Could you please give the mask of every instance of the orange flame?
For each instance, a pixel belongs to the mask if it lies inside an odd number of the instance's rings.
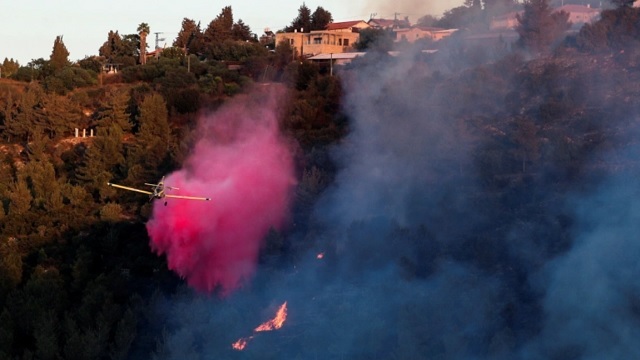
[[[282,327],[286,319],[287,315],[287,302],[285,301],[280,307],[277,312],[274,318],[262,324],[253,330],[257,332],[266,331],[270,331],[276,329],[278,329]]]
[[[253,337],[251,336],[247,338],[242,338],[238,340],[234,343],[232,345],[233,349],[240,351],[244,350],[245,346],[246,347],[248,340],[252,339]]]
[[[286,319],[287,315],[287,302],[285,301],[280,307],[277,312],[274,318],[265,322],[253,330],[256,332],[268,331],[280,329],[283,325]],[[240,351],[244,350],[247,345],[248,341],[254,337],[249,335],[249,337],[241,338],[232,344],[232,348],[236,350]]]

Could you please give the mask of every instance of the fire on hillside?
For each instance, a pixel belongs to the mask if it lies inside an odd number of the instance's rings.
[[[279,308],[275,316],[271,319],[261,324],[253,330],[256,332],[262,332],[276,330],[281,328],[284,324],[286,320],[287,316],[287,302],[285,301]],[[241,338],[232,344],[232,348],[236,350],[241,351],[245,349],[249,340],[253,339],[254,336],[247,337]]]

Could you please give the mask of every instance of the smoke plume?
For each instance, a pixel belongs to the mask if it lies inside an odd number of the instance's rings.
[[[581,178],[559,170],[569,153],[580,166],[595,166],[591,162],[615,158],[622,163],[636,163],[637,151],[606,153],[591,145],[593,153],[581,159],[576,143],[588,130],[558,124],[549,119],[546,143],[553,136],[567,140],[545,148],[546,165],[527,177],[519,160],[512,173],[505,173],[499,146],[511,142],[495,124],[508,113],[505,93],[499,93],[500,76],[484,70],[446,82],[432,75],[411,56],[391,58],[369,54],[354,72],[345,77],[345,111],[350,117],[350,134],[331,153],[339,169],[332,186],[323,193],[304,233],[290,235],[293,241],[308,241],[316,245],[309,252],[298,254],[289,268],[259,272],[251,289],[242,289],[224,301],[207,301],[195,294],[183,294],[160,311],[171,314],[162,358],[177,358],[194,352],[204,358],[495,359],[618,359],[638,357],[640,328],[638,241],[639,193],[637,168],[608,177]],[[230,344],[245,335],[264,314],[285,301],[288,305],[288,321],[276,332],[260,334],[239,355]],[[475,133],[458,121],[479,108],[499,108]],[[584,81],[573,95],[586,97],[603,90]],[[503,177],[485,176],[490,169]],[[561,86],[564,92],[574,84],[568,83]]]
[[[201,116],[198,131],[199,137],[192,152],[186,160],[182,169],[168,175],[165,180],[165,185],[180,188],[167,193],[174,194],[210,197],[211,201],[194,201],[178,199],[168,199],[168,205],[164,207],[161,201],[155,203],[151,219],[147,225],[153,250],[159,254],[166,254],[169,267],[187,280],[188,284],[200,291],[209,292],[219,289],[226,293],[238,287],[253,274],[262,240],[270,228],[279,229],[287,222],[290,202],[290,193],[295,183],[291,150],[287,141],[280,135],[276,116],[279,93],[273,86],[270,91],[255,92],[248,96],[239,98],[214,113]]]

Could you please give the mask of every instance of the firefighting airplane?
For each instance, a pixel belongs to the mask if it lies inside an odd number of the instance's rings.
[[[152,201],[153,199],[172,198],[184,199],[191,200],[199,200],[208,201],[212,200],[208,197],[198,197],[190,196],[174,195],[166,194],[166,190],[179,190],[179,188],[164,185],[164,175],[161,180],[156,184],[146,183],[144,184],[152,187],[151,191],[143,190],[135,188],[112,183],[106,183],[110,186],[126,190],[142,193],[149,195],[149,201]],[[164,204],[166,207],[167,203],[165,200]]]

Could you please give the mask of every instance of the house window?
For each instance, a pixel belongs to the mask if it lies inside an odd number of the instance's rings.
[[[293,39],[289,39],[290,46],[291,45],[295,44],[294,43],[294,40]]]
[[[313,43],[316,44],[322,44],[322,39],[321,37],[317,37],[313,39]]]
[[[349,46],[349,39],[344,39],[343,42],[343,46]]]

